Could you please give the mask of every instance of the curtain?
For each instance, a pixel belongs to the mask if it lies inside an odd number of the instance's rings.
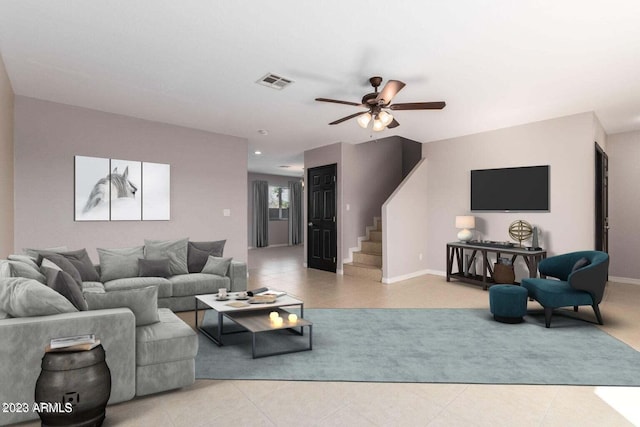
[[[302,183],[299,181],[289,181],[289,220],[288,224],[289,232],[289,245],[296,245],[302,243],[303,237],[303,202]]]
[[[269,207],[268,188],[268,181],[253,181],[253,222],[252,226],[253,236],[253,244],[256,248],[268,246],[268,236],[269,216],[268,205]]]

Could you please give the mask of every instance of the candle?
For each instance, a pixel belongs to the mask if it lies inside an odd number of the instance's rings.
[[[296,314],[292,313],[293,314],[289,314],[288,317],[289,322],[293,324],[297,323],[298,317]]]
[[[280,317],[278,312],[274,311],[270,312],[269,316],[271,320],[272,321],[276,320],[275,319]]]
[[[279,327],[283,325],[283,319],[282,317],[278,317],[274,319],[273,322],[276,327]]]

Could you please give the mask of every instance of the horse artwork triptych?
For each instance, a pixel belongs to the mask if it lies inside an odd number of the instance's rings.
[[[170,220],[170,165],[164,164],[81,156],[75,156],[75,221],[165,220]]]

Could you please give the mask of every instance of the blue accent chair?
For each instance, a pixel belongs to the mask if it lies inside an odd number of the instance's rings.
[[[573,306],[574,311],[578,311],[578,306],[591,305],[599,324],[603,324],[599,308],[599,304],[602,300],[608,275],[609,257],[608,253],[597,251],[579,251],[547,258],[539,262],[539,271],[542,278],[526,278],[522,280],[522,286],[528,290],[528,296],[537,301],[544,307],[545,325],[549,329],[553,310],[557,308]],[[551,276],[559,280],[548,279],[544,276]],[[585,266],[583,258],[589,261]],[[576,265],[579,260],[583,261]]]

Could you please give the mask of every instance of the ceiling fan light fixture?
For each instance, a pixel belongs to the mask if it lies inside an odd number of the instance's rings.
[[[368,125],[371,120],[371,115],[370,113],[366,113],[359,116],[358,115],[357,121],[358,125],[363,128],[366,129]]]
[[[385,111],[381,111],[378,115],[378,119],[382,122],[383,126],[384,127],[385,127],[390,124],[393,120],[394,119],[393,115]]]
[[[386,126],[384,124],[378,117],[376,117],[373,122],[373,125],[372,130],[378,132],[384,130]]]

